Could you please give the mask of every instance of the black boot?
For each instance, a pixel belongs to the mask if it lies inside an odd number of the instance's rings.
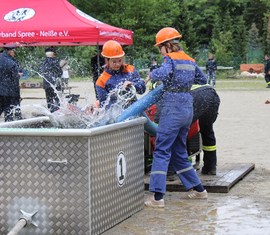
[[[205,151],[204,149],[204,158],[203,156],[204,166],[202,168],[202,174],[212,175],[216,175],[216,162],[217,164],[216,150],[212,151]]]

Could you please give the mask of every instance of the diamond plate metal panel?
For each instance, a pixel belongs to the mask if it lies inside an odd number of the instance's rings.
[[[34,234],[45,235],[100,234],[143,208],[144,194],[144,136],[143,123],[119,129],[109,128],[109,132],[101,133],[97,132],[93,135],[85,136],[68,136],[64,137],[56,136],[27,136],[14,135],[0,136],[0,234],[7,234],[14,226],[21,216],[20,210],[30,213],[38,210],[32,221],[39,226],[30,225],[24,228],[19,235]],[[123,185],[119,185],[117,174],[118,156],[121,151],[126,165]],[[48,162],[50,160],[59,162]]]
[[[119,131],[111,132],[105,135],[95,136],[95,138],[91,138],[91,154],[91,214],[91,230],[93,234],[99,234],[110,228],[143,208],[144,202],[144,133],[143,126],[141,125]],[[124,183],[121,188],[118,184],[116,173],[117,155],[122,152],[126,161],[126,174]]]
[[[89,197],[88,138],[60,137],[5,137],[1,136],[0,145],[0,214],[1,221],[0,226],[0,234],[6,234],[10,231],[21,216],[20,210],[30,213],[38,209],[38,213],[34,216],[33,221],[37,222],[38,228],[32,225],[24,228],[20,235],[39,234],[86,234],[89,230]],[[47,159],[61,160],[66,159],[68,164],[48,163]]]

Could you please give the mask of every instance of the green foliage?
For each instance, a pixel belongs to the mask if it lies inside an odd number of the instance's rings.
[[[56,47],[56,54],[59,59],[64,59],[68,60],[70,67],[70,71],[73,76],[87,77],[91,75],[90,59],[96,52],[96,47],[82,46],[74,47],[71,46],[67,47]],[[45,57],[45,53],[44,51],[45,47],[21,47],[16,49],[16,58],[19,62],[22,68],[26,69],[31,77],[35,77],[38,76],[39,68],[41,62]]]
[[[247,44],[247,40],[246,38],[247,32],[243,18],[243,16],[238,16],[237,18],[236,16],[235,23],[236,23],[238,27],[234,27],[233,30],[233,45],[234,43],[233,52],[234,56],[233,61],[233,66],[239,68],[241,63],[246,63]]]
[[[248,49],[247,60],[248,63],[258,63],[262,62],[263,58],[263,53],[261,45],[261,39],[259,35],[259,31],[257,28],[255,23],[252,23],[251,29],[249,30],[248,35],[248,40],[247,45]]]
[[[103,22],[114,26],[131,30],[134,32],[134,45],[124,47],[127,57],[127,61],[134,64],[140,68],[144,68],[148,66],[152,56],[157,56],[161,63],[161,56],[157,48],[154,47],[156,34],[161,28],[169,26],[174,27],[179,30],[183,37],[181,43],[186,53],[195,58],[200,66],[204,66],[207,59],[208,52],[214,53],[219,65],[239,67],[240,63],[255,62],[262,62],[262,53],[270,53],[270,32],[267,30],[270,13],[270,0],[139,0],[135,1],[125,0],[116,0],[112,1],[104,0],[68,0],[74,5],[82,11]],[[95,54],[96,47],[58,47],[58,56],[62,58],[68,58],[71,62],[74,76],[91,76],[90,58]],[[18,51],[18,57],[24,66],[36,69],[38,63],[44,56],[44,48],[26,48]],[[254,31],[254,23],[257,27]]]
[[[232,51],[233,45],[232,33],[229,31],[225,32],[220,32],[219,37],[218,39],[213,39],[212,42],[213,47],[215,51],[215,57],[217,61],[218,64],[224,66],[231,66],[233,65],[232,60],[233,62],[233,55]]]

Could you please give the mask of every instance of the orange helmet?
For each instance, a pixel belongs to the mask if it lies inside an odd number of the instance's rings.
[[[178,39],[182,38],[182,35],[175,29],[170,27],[166,27],[162,29],[156,34],[156,42],[155,46],[157,46],[163,43],[164,42],[168,41],[179,38]]]
[[[113,40],[108,40],[103,46],[101,54],[103,57],[110,58],[119,58],[124,56],[125,54],[125,53],[122,48],[122,47],[118,42]]]

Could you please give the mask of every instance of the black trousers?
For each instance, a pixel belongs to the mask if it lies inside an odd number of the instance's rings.
[[[59,109],[60,105],[60,101],[58,96],[56,92],[53,88],[49,88],[45,89],[46,100],[47,102],[47,106],[51,113],[52,112],[53,112]],[[61,86],[60,88],[56,90],[59,91],[61,90]]]
[[[4,111],[4,114],[5,122],[12,121],[14,120],[14,116],[16,120],[21,120],[22,118],[20,106],[20,104],[21,98],[18,96],[14,97],[12,96],[0,96],[0,116]]]
[[[217,118],[220,103],[220,99],[214,88],[208,86],[204,86],[191,91],[193,98],[193,102],[194,115],[193,120],[199,120],[200,131],[202,139],[203,149],[204,154],[203,159],[205,167],[211,170],[216,165],[217,161],[216,148],[216,139],[214,130],[213,125]]]

